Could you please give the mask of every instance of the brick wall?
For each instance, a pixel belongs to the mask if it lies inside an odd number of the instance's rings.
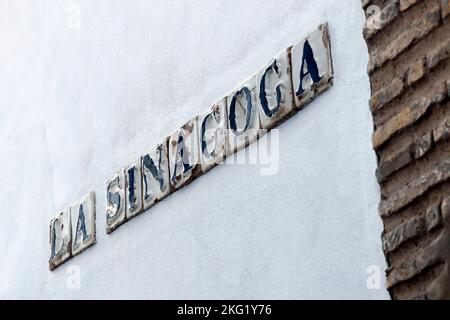
[[[388,264],[386,272],[388,289],[393,299],[450,299],[450,293],[450,89],[450,5],[448,0],[361,0],[367,19],[363,32],[369,51],[368,71],[371,82],[371,94],[370,105],[374,122],[373,146],[378,156],[379,162],[376,176],[382,189],[379,211],[384,227],[382,238],[383,248]]]

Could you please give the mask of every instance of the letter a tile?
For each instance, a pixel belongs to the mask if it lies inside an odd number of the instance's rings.
[[[95,193],[91,192],[85,196],[81,202],[74,204],[71,208],[72,243],[72,255],[74,256],[82,252],[91,246],[96,243],[96,223]]]
[[[325,22],[317,29],[311,33],[302,41],[292,47],[291,54],[293,87],[296,106],[300,110],[320,93],[332,85],[333,76],[333,72],[330,43],[328,30],[328,26]]]

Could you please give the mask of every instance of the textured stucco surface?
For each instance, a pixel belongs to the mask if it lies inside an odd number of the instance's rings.
[[[375,178],[376,158],[371,146],[372,120],[368,105],[369,83],[366,71],[368,54],[361,32],[364,19],[360,1],[311,0],[229,1],[4,1],[0,2],[0,147],[0,212],[0,298],[388,298],[386,290],[368,290],[366,270],[370,264],[386,269],[380,239],[382,227],[377,211],[379,191]],[[105,182],[120,167],[134,160],[191,117],[206,110],[211,103],[224,96],[282,49],[294,43],[325,20],[329,22],[336,78],[334,86],[301,112],[280,126],[280,172],[273,176],[261,176],[257,166],[220,166],[108,236],[105,232],[104,210]],[[50,218],[91,190],[97,193],[97,244],[53,272],[48,271],[48,225]],[[68,290],[66,269],[73,264],[81,269],[81,290]],[[80,7],[81,20],[80,29],[68,29],[67,20],[74,4]]]

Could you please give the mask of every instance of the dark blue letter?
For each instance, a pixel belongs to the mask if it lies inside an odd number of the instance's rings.
[[[303,52],[302,63],[300,71],[300,81],[299,88],[296,93],[297,97],[301,96],[304,91],[302,84],[304,77],[309,74],[311,77],[314,83],[320,82],[321,78],[319,75],[319,72],[316,61],[315,62],[313,50],[308,41],[305,41]],[[307,72],[304,72],[305,61],[307,68]]]

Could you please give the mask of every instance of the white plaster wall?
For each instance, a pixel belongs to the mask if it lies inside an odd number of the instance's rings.
[[[380,238],[382,227],[377,211],[379,192],[374,175],[376,159],[371,147],[372,122],[368,106],[369,84],[366,73],[367,51],[360,31],[364,18],[359,0],[233,0],[35,1],[1,0],[0,5],[0,270],[0,298],[339,298],[388,298],[386,290],[369,290],[366,285],[368,265],[385,267]],[[257,166],[220,166],[107,237],[104,230],[105,181],[119,168],[142,154],[190,117],[205,110],[213,102],[226,94],[282,49],[297,41],[325,20],[329,21],[336,79],[335,85],[304,110],[280,126],[280,172],[273,176],[261,176]],[[97,193],[97,244],[53,272],[48,271],[48,225],[50,218],[91,190]],[[67,269],[73,265],[79,266],[81,273],[81,290],[69,290]],[[71,29],[75,22],[77,7],[81,12],[80,29]]]

